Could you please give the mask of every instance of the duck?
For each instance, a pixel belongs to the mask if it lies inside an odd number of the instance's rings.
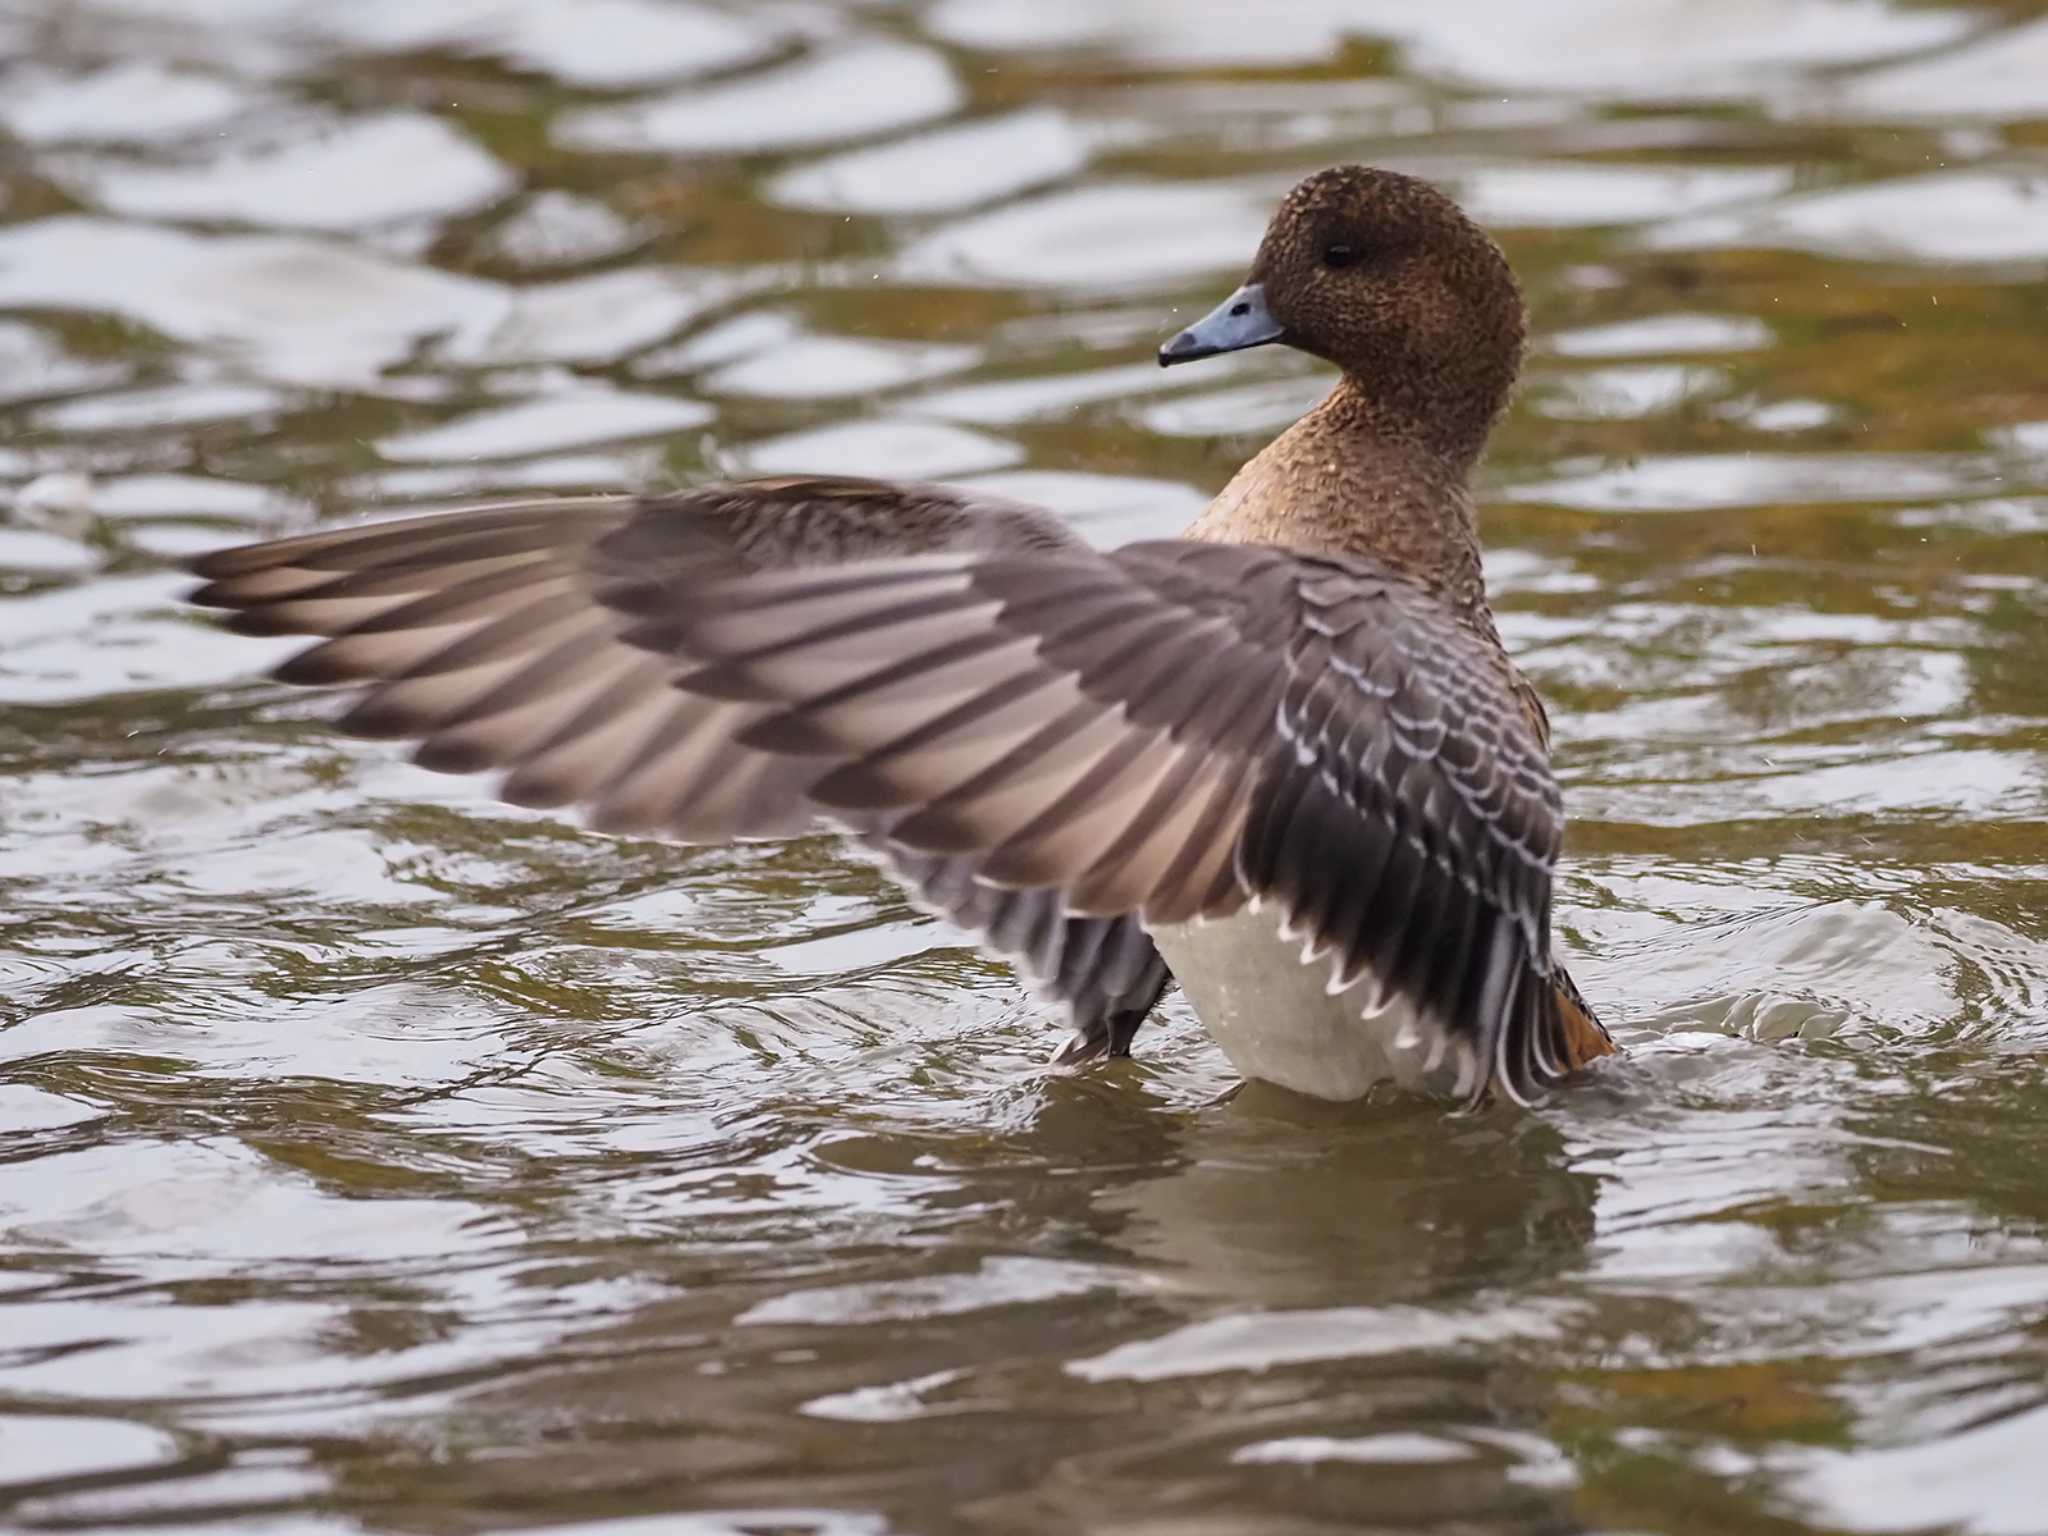
[[[339,726],[364,737],[406,740],[430,770],[500,773],[499,795],[518,806],[580,809],[593,830],[700,844],[835,831],[1068,1014],[1062,1067],[1122,1056],[1174,983],[1240,1076],[1324,1100],[1358,1101],[1383,1085],[1472,1107],[1499,1097],[1530,1105],[1616,1048],[1552,948],[1554,878],[1565,822],[1542,698],[1504,648],[1487,599],[1471,475],[1517,381],[1528,327],[1523,293],[1501,248],[1436,186],[1388,169],[1346,164],[1309,175],[1280,201],[1240,287],[1158,350],[1162,367],[1277,344],[1335,365],[1329,395],[1246,463],[1181,536],[1095,549],[1051,510],[968,486],[809,476],[710,484],[676,492],[516,501],[326,529],[203,554],[193,597],[242,633],[318,637],[274,673],[286,682],[357,690]]]

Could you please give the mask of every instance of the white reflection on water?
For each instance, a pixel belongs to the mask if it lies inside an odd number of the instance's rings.
[[[474,212],[503,198],[517,182],[511,171],[442,120],[417,112],[392,112],[339,123],[307,123],[300,138],[229,155],[211,146],[207,159],[183,166],[145,166],[117,160],[58,160],[53,170],[86,201],[108,212],[143,219],[198,221],[319,230],[344,230],[419,218],[448,218]]]
[[[1785,113],[1839,116],[1875,121],[2036,119],[2048,115],[2048,18],[2001,29],[1996,27],[1960,47],[1901,62],[1851,77],[1833,88],[1809,89],[1778,104]]]
[[[944,116],[959,105],[963,96],[944,57],[921,47],[875,41],[859,42],[756,75],[614,107],[593,107],[560,118],[556,132],[566,146],[586,150],[648,150],[719,153],[808,147],[874,135]]]
[[[1536,11],[1510,0],[1442,7],[1401,0],[1272,0],[1255,26],[1228,0],[1141,0],[1111,8],[1074,0],[1022,6],[1003,0],[940,0],[929,21],[940,35],[975,48],[1017,50],[1083,46],[1108,48],[1136,62],[1173,66],[1298,63],[1326,57],[1345,40],[1384,36],[1403,44],[1410,68],[1491,89],[1579,91],[1628,100],[1753,96],[1805,68],[1853,63],[1951,42],[1970,26],[1963,13],[1906,9],[1873,0],[1658,0],[1617,6],[1610,0],[1569,0]]]
[[[173,339],[240,354],[274,380],[313,383],[360,382],[399,362],[429,336],[486,333],[501,322],[510,301],[502,289],[485,281],[400,262],[356,247],[281,236],[205,236],[78,216],[0,227],[0,305],[84,310],[130,318]]]
[[[1930,262],[2038,263],[2048,257],[2048,179],[2025,163],[2006,168],[1948,170],[1786,198],[1748,211],[1678,220],[1652,233],[1651,243],[1661,248],[1773,245],[1858,259]]]
[[[1915,500],[1963,489],[1995,490],[2008,484],[2003,465],[1987,456],[1768,452],[1749,451],[1736,454],[1645,457],[1626,464],[1589,468],[1570,461],[1554,465],[1560,476],[1510,488],[1505,494],[1515,500],[1557,503],[1599,511],[1659,512],[1786,503],[1898,501]]]
[[[605,387],[588,387],[578,390],[552,392],[541,398],[470,413],[442,424],[381,438],[376,447],[385,458],[402,463],[519,456],[548,453],[614,440],[678,432],[710,421],[716,413],[701,402],[667,396],[629,393]]]
[[[880,146],[839,153],[793,167],[769,183],[768,195],[794,206],[864,213],[921,214],[957,211],[1063,179],[1084,168],[1090,154],[1089,136],[1063,113],[1049,108],[1035,108],[915,134]]]

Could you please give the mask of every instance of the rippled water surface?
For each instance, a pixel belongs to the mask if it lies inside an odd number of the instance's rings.
[[[0,1404],[0,1527],[31,1530],[813,1532],[2048,1532],[2048,786],[2048,17],[2030,5],[1828,0],[237,0],[0,0]],[[700,852],[596,838],[328,731],[333,704],[255,680],[288,646],[229,639],[177,604],[188,553],[365,509],[811,469],[958,477],[1045,499],[1104,541],[1173,530],[1326,384],[1318,364],[1263,352],[1161,374],[1151,347],[1236,282],[1274,196],[1308,169],[1351,158],[1436,177],[1498,231],[1530,289],[1538,345],[1485,475],[1491,572],[1508,641],[1550,695],[1572,815],[1562,939],[1629,1054],[1539,1113],[1457,1119],[1398,1101],[1344,1113],[1246,1092],[1179,1005],[1112,1071],[1049,1076],[1054,1021],[831,841]]]

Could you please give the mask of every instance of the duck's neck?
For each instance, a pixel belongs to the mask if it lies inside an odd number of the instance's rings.
[[[1188,537],[1284,545],[1372,559],[1408,575],[1485,633],[1493,633],[1481,571],[1476,512],[1466,482],[1480,444],[1450,450],[1414,430],[1409,418],[1378,405],[1347,375],[1323,402],[1247,463],[1189,529]]]

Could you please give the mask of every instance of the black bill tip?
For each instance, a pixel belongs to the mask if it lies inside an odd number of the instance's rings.
[[[1159,364],[1164,367],[1280,341],[1285,329],[1274,319],[1267,305],[1263,283],[1254,282],[1243,285],[1203,318],[1170,339],[1158,351]]]

